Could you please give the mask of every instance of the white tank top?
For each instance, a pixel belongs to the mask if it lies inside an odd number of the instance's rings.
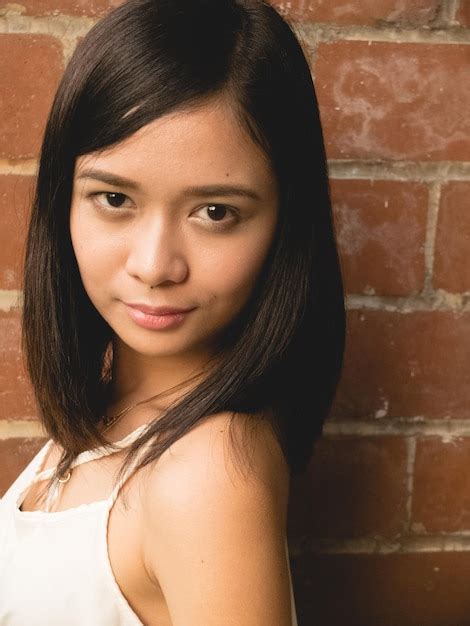
[[[107,499],[81,505],[61,511],[21,511],[20,507],[32,483],[51,477],[53,469],[39,471],[53,441],[49,439],[14,482],[0,500],[0,626],[144,626],[123,594],[114,576],[108,556],[107,535],[108,516],[122,486],[130,475],[137,462],[137,457]],[[72,467],[113,453],[98,447],[82,453],[74,460]],[[292,626],[298,626],[286,538],[285,542],[291,594]],[[115,444],[124,447],[136,439],[147,425],[143,424]]]

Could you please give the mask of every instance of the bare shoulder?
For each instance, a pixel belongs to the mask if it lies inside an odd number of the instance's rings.
[[[171,446],[155,465],[151,475],[147,502],[151,502],[152,495],[160,489],[172,489],[177,487],[182,497],[198,496],[197,492],[191,491],[200,483],[207,487],[209,480],[213,489],[221,488],[226,489],[228,481],[235,490],[260,488],[276,490],[278,498],[289,488],[290,471],[281,447],[270,420],[260,416],[229,412],[221,412],[207,417]]]
[[[164,593],[174,626],[187,624],[189,615],[193,626],[227,623],[290,625],[290,595],[285,547],[285,530],[289,484],[289,469],[270,421],[253,416],[223,412],[206,418],[167,450],[150,474],[145,486],[143,551],[146,567]]]

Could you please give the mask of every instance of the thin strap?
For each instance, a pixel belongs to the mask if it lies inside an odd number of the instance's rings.
[[[77,456],[72,463],[71,468],[89,461],[98,459],[113,453],[115,450],[110,451],[101,446],[91,450],[85,451]],[[122,439],[112,443],[122,449],[133,442],[148,425],[147,423],[137,428]],[[120,488],[128,477],[135,464],[134,461],[125,476],[121,479],[113,490],[109,498],[104,500],[109,511],[117,496]],[[52,506],[58,498],[60,489],[60,484],[56,484],[54,489],[49,492],[45,501],[45,512],[50,512]],[[35,478],[35,481],[51,476],[55,468],[51,468],[38,473]]]
[[[82,452],[75,458],[71,465],[71,469],[77,466],[90,461],[98,459],[118,451],[116,450],[108,450],[103,446],[102,446]],[[115,445],[122,449],[134,441],[149,424],[143,424],[120,440],[113,443]],[[37,473],[33,481],[34,482],[50,478],[56,468],[56,466]],[[52,439],[47,443],[52,445]]]
[[[118,496],[121,489],[124,484],[130,477],[137,466],[140,460],[147,448],[153,443],[153,439],[150,439],[139,449],[136,455],[124,473],[122,477],[117,483],[107,501],[107,507],[108,511],[111,509]]]

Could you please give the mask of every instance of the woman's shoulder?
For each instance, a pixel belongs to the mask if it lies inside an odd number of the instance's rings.
[[[226,479],[237,481],[263,480],[278,486],[289,481],[290,471],[274,428],[272,413],[252,414],[228,411],[224,411],[205,417],[166,450],[156,464],[152,472],[152,489],[158,487],[159,481],[168,481],[168,487],[173,482],[179,482],[185,473],[196,475],[200,472],[213,472],[217,476],[225,475]]]
[[[171,591],[169,605],[191,614],[202,610],[201,600],[194,592],[194,580],[198,579],[198,588],[206,591],[223,615],[226,607],[238,615],[237,602],[243,602],[261,576],[266,582],[266,607],[280,600],[280,581],[285,571],[285,540],[289,478],[289,472],[271,425],[265,420],[238,413],[222,412],[204,419],[168,449],[145,482],[143,502],[142,552],[146,570],[161,587]],[[233,594],[235,587],[240,595],[235,599]]]
[[[280,530],[285,530],[290,484],[290,471],[271,424],[267,421],[239,413],[221,412],[207,417],[169,447],[155,464],[151,464],[145,475],[140,492],[144,527],[149,529],[153,537],[160,531],[162,538],[168,533],[168,523],[172,520],[175,533],[178,526],[183,533],[185,525],[210,524],[217,518],[228,525],[236,523],[236,515],[250,508],[255,516],[268,508],[273,522]]]
[[[236,500],[247,499],[275,503],[275,515],[280,526],[286,521],[290,482],[290,471],[270,420],[261,416],[223,411],[206,417],[168,448],[157,461],[148,467],[139,490],[144,523],[154,530],[160,523],[162,509],[167,512],[167,520],[173,515],[177,521],[182,510],[188,516],[203,506],[220,507],[221,513],[225,505],[230,506]]]

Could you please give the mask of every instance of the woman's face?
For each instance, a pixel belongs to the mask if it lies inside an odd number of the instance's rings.
[[[77,158],[70,218],[71,238],[83,283],[90,300],[115,333],[116,339],[138,353],[153,356],[212,354],[215,339],[242,309],[256,282],[274,234],[278,215],[278,189],[274,175],[262,152],[241,129],[229,108],[220,100],[212,100],[203,106],[183,112],[174,112],[154,121],[111,149]],[[181,318],[148,316],[128,304],[194,309]]]

